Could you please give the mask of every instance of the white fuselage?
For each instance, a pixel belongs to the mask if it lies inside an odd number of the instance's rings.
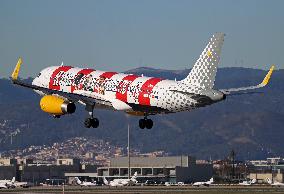
[[[90,182],[84,182],[79,185],[81,186],[96,186],[96,183]]]
[[[15,186],[14,185],[14,179],[13,181],[14,177],[12,180],[0,180],[0,185],[4,186],[8,187],[7,188]]]
[[[109,182],[109,185],[112,186],[125,186],[130,184],[134,184],[138,181],[135,180],[127,179],[114,179],[114,180]]]
[[[224,99],[224,94],[215,90],[202,88],[192,85],[188,85],[181,82],[170,80],[165,80],[158,78],[139,76],[131,74],[127,74],[112,72],[107,72],[90,69],[75,68],[67,66],[55,66],[44,69],[34,80],[33,85],[39,86],[68,93],[73,93],[82,95],[96,99],[96,106],[104,108],[111,108],[116,110],[141,112],[146,112],[150,114],[165,113],[184,111],[208,105]]]

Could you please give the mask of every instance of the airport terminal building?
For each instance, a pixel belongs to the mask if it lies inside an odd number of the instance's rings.
[[[34,185],[38,185],[42,183],[55,184],[59,184],[66,183],[66,178],[65,173],[82,173],[86,172],[93,173],[97,171],[97,166],[91,165],[81,165],[79,159],[57,159],[56,164],[46,163],[35,163],[30,159],[0,159],[0,179],[4,179],[11,180],[14,176],[17,181],[28,182]]]
[[[128,178],[128,157],[116,157],[110,159],[110,163],[109,166],[102,167],[94,165],[88,165],[80,164],[80,160],[76,159],[57,159],[57,162],[53,164],[47,163],[34,163],[33,160],[27,159],[0,159],[0,179],[11,179],[15,176],[17,181],[25,181],[37,185],[42,183],[57,184],[65,183],[74,184],[74,177],[78,177],[82,180],[95,181],[102,182],[103,176],[110,180],[117,178]],[[136,172],[138,173],[137,180],[140,182],[146,182],[146,180],[158,182],[174,182],[172,183],[180,182],[189,183],[197,181],[208,181],[213,175],[213,164],[197,164],[195,158],[190,156],[169,156],[167,157],[131,157],[130,162],[131,176]]]
[[[140,182],[144,182],[148,180],[167,182],[178,182],[191,183],[197,181],[206,181],[210,179],[213,175],[213,164],[197,164],[194,157],[186,156],[170,156],[168,157],[131,157],[130,162],[131,176],[136,172],[138,173],[137,180]],[[116,158],[111,158],[109,167],[98,167],[97,173],[65,173],[69,183],[72,182],[75,176],[80,177],[83,179],[87,179],[100,180],[105,177],[110,180],[117,178],[128,178],[128,157],[118,157]]]

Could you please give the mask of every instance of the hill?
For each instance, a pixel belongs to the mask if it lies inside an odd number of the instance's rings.
[[[204,159],[225,157],[231,149],[236,149],[238,159],[256,159],[271,156],[284,155],[284,126],[284,85],[284,70],[277,70],[273,75],[269,86],[261,90],[261,94],[230,96],[224,101],[211,106],[192,111],[166,115],[153,116],[154,126],[151,130],[142,130],[138,128],[138,117],[130,117],[121,112],[95,110],[95,114],[101,120],[99,129],[84,129],[83,121],[87,114],[81,106],[75,114],[62,117],[61,119],[54,119],[40,110],[39,105],[40,96],[29,90],[12,86],[8,79],[0,79],[0,151],[15,148],[23,148],[30,145],[50,144],[76,136],[93,136],[104,139],[120,146],[127,145],[127,123],[130,123],[132,132],[131,137],[133,146],[143,151],[164,150],[174,155],[181,154],[189,154]],[[267,73],[261,70],[238,68],[222,68],[218,70],[216,81],[216,88],[226,88],[244,86],[259,83]],[[164,78],[180,80],[186,76],[190,70],[166,70],[147,68],[143,67],[127,71],[129,73],[142,74],[146,76],[158,76]],[[13,132],[17,133],[13,138],[13,143],[11,146],[9,134]]]

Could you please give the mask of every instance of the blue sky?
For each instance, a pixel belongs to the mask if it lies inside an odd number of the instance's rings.
[[[220,63],[220,67],[228,67],[235,66],[268,69],[271,64],[276,64],[278,68],[284,69],[283,59],[284,31],[284,1],[278,0],[269,1],[253,0],[198,0],[194,1],[186,0],[94,0],[90,1],[56,0],[41,1],[37,0],[0,0],[0,77],[8,77],[13,69],[18,57],[23,56],[24,64],[21,74],[22,77],[33,76],[46,66],[59,65],[63,60],[66,65],[89,67],[102,70],[122,71],[141,66],[168,69],[182,69],[191,67],[202,51],[211,35],[215,32],[225,32],[226,36]]]

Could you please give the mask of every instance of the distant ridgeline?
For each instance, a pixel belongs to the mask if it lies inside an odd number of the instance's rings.
[[[81,120],[86,117],[86,113],[82,111],[84,107],[79,108],[75,114],[64,116],[60,119],[54,119],[40,110],[39,105],[40,97],[30,90],[13,86],[8,79],[0,79],[0,151],[17,148],[21,148],[31,145],[51,144],[55,142],[59,142],[71,137],[80,136],[95,136],[110,141],[115,145],[126,146],[127,142],[127,123],[130,122],[132,132],[131,137],[132,145],[144,152],[155,150],[164,150],[174,155],[186,154],[195,156],[199,159],[213,159],[226,157],[231,149],[235,149],[238,159],[256,159],[271,156],[284,156],[284,127],[284,70],[277,70],[273,75],[269,86],[259,91],[264,92],[251,95],[239,95],[229,97],[223,102],[204,108],[190,112],[185,112],[167,115],[154,116],[156,126],[151,130],[140,130],[137,126],[138,117],[130,117],[121,112],[95,110],[95,114],[103,122],[99,129],[86,129],[82,124]],[[215,87],[220,89],[260,83],[267,71],[239,68],[219,68],[217,74]],[[126,72],[140,75],[151,76],[180,80],[188,74],[189,70],[162,70],[147,68],[137,68]],[[20,132],[13,136],[11,145],[11,135],[17,128]]]

